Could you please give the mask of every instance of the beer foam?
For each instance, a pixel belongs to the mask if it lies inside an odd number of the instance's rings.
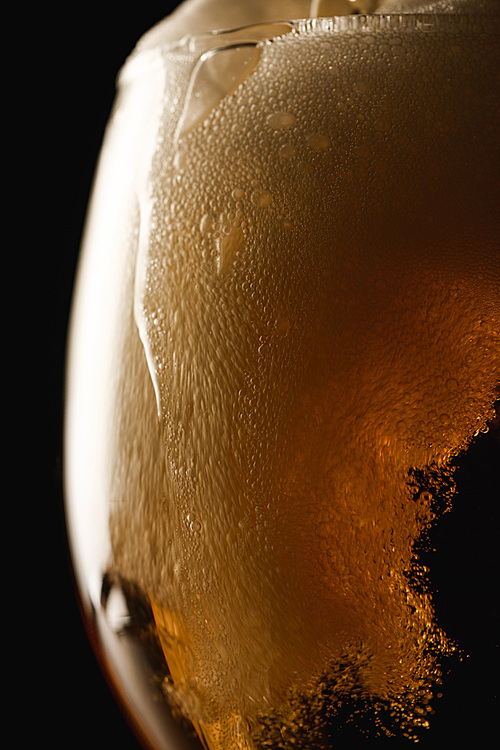
[[[498,4],[493,0],[379,0],[376,13],[432,13],[437,14],[448,13],[459,14],[463,13],[476,15],[481,14],[494,16],[499,14]]]
[[[134,307],[138,332],[130,344],[133,384],[123,433],[117,437],[129,500],[112,508],[113,566],[149,594],[172,679],[164,689],[191,721],[210,749],[257,747],[267,731],[265,717],[280,716],[283,746],[291,748],[300,731],[293,724],[304,696],[332,705],[347,689],[400,710],[406,726],[426,726],[419,711],[439,675],[439,660],[449,645],[434,618],[432,601],[413,547],[433,519],[433,493],[411,481],[416,471],[449,483],[449,463],[491,419],[500,369],[500,335],[497,177],[491,152],[497,142],[498,109],[488,76],[499,67],[497,40],[485,32],[456,34],[439,25],[431,32],[407,32],[390,19],[378,19],[376,34],[362,18],[351,32],[336,33],[334,21],[297,24],[291,32],[260,42],[257,65],[240,66],[237,86],[225,89],[183,127],[200,69],[200,53],[188,44],[161,52],[168,86],[150,175],[139,193],[141,224]]]

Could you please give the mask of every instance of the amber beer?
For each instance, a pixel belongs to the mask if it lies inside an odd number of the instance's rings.
[[[498,18],[463,15],[364,15],[287,21],[271,18],[229,31],[172,37],[183,12],[149,34],[121,71],[120,94],[106,138],[80,267],[69,356],[66,469],[69,525],[82,597],[106,663],[149,747],[180,747],[190,733],[209,750],[328,747],[358,724],[364,730],[417,739],[434,730],[446,661],[463,649],[439,618],[429,561],[443,513],[453,507],[463,466],[483,433],[494,434],[500,374],[500,258],[498,244]]]

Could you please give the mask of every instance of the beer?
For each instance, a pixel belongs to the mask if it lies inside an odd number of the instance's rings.
[[[340,2],[247,3],[236,19],[234,3],[188,3],[146,36],[122,70],[119,95],[104,145],[79,274],[68,368],[67,471],[68,518],[81,591],[108,666],[151,748],[176,747],[190,735],[209,750],[334,746],[362,711],[362,731],[419,740],[430,730],[442,690],[443,664],[461,649],[438,620],[429,564],[434,532],[457,495],[457,467],[482,435],[495,433],[500,375],[500,258],[498,244],[498,18],[480,14],[385,15],[368,2],[348,3],[358,14],[341,16]],[[228,12],[231,31],[216,16]]]

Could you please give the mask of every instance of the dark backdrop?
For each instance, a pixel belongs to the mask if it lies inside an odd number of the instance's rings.
[[[29,533],[22,536],[21,555],[23,587],[15,592],[20,601],[16,606],[16,635],[21,638],[22,669],[15,668],[15,683],[20,685],[14,703],[21,701],[25,721],[17,722],[18,746],[30,748],[46,742],[50,748],[114,748],[138,750],[139,745],[120,712],[100,672],[85,634],[75,596],[66,542],[61,481],[61,445],[65,344],[75,270],[93,176],[104,130],[115,95],[115,81],[118,70],[140,36],[169,12],[178,3],[147,1],[130,5],[110,2],[56,5],[16,19],[14,102],[20,117],[13,136],[19,140],[23,168],[16,194],[19,204],[16,238],[22,237],[28,252],[18,252],[19,243],[13,244],[20,275],[30,272],[29,339],[17,336],[21,374],[22,425],[15,419],[21,454],[19,473],[25,501],[17,504],[15,516],[19,529],[29,525]],[[35,364],[27,348],[35,340]]]

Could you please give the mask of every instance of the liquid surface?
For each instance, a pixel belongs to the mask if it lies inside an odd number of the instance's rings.
[[[125,104],[116,111],[108,164],[117,164],[133,136],[128,113],[148,110],[149,139],[141,139],[136,173],[123,190],[128,226],[115,242],[117,262],[88,262],[89,276],[112,279],[122,296],[110,302],[111,331],[103,342],[110,378],[100,396],[106,413],[102,417],[91,385],[81,385],[106,427],[98,491],[106,494],[108,591],[127,591],[151,613],[149,629],[161,647],[158,686],[171,708],[191,724],[208,750],[310,747],[353,695],[377,708],[381,728],[413,738],[427,725],[440,680],[442,659],[455,648],[436,621],[425,568],[415,547],[454,494],[453,461],[494,418],[500,369],[500,261],[498,253],[498,106],[490,72],[498,69],[498,37],[487,23],[472,21],[418,31],[391,20],[360,21],[347,26],[341,21],[263,24],[254,28],[187,39],[156,54],[154,76],[162,96],[143,94],[139,56],[124,70]]]

